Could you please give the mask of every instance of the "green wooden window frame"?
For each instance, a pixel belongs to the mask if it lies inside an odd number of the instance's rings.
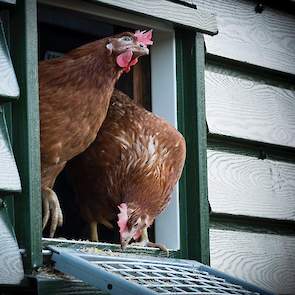
[[[24,1],[18,1],[16,6],[10,11],[11,43],[11,50],[20,89],[20,100],[12,105],[12,130],[15,155],[22,181],[22,193],[14,200],[15,218],[15,230],[19,245],[19,247],[25,249],[24,260],[24,265],[26,272],[30,273],[32,269],[42,264],[41,245],[41,219],[40,172],[39,119],[38,80],[37,33],[37,21],[36,0],[28,0]]]
[[[37,34],[36,0],[19,1],[11,13],[12,45],[13,58],[21,92],[20,101],[12,107],[13,119],[13,136],[16,157],[22,179],[23,190],[20,197],[15,200],[15,229],[20,247],[26,250],[24,258],[26,272],[30,273],[32,269],[42,264],[41,220],[40,165],[39,111],[38,94]],[[179,255],[184,258],[194,259],[207,264],[209,263],[209,232],[207,185],[206,156],[206,134],[204,92],[204,41],[201,33],[196,33],[196,29],[186,28],[182,24],[175,29],[176,37],[178,121],[180,131],[185,135],[187,142],[187,159],[183,176],[180,182],[181,249]],[[115,19],[117,16],[115,10],[111,10]],[[150,22],[159,22],[153,17]],[[98,5],[102,1],[97,1],[92,5]],[[39,1],[45,4],[47,0]],[[118,6],[117,1],[113,2]],[[119,16],[122,18],[122,11]]]

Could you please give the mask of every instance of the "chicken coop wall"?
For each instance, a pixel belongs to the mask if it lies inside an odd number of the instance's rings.
[[[295,10],[294,1],[265,1],[205,0],[194,1],[200,9],[216,12],[219,28],[219,34],[213,38],[205,36],[207,53],[206,58],[205,84],[206,88],[206,113],[208,128],[208,181],[209,199],[212,210],[210,218],[210,250],[211,266],[280,294],[294,294],[295,286],[295,222],[295,191],[294,187],[295,175],[295,90],[294,86],[295,76],[295,59],[294,42]]]

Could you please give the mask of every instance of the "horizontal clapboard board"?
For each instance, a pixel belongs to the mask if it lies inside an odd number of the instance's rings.
[[[212,12],[216,14],[219,33],[214,37],[205,36],[207,52],[211,54],[268,68],[292,74],[295,74],[295,52],[294,48],[295,40],[295,15],[289,14],[285,12],[273,9],[266,5],[262,13],[255,13],[256,1],[242,0],[238,1],[234,0],[199,0],[197,3],[198,8]]]
[[[19,192],[21,191],[21,185],[20,178],[14,157],[12,149],[10,144],[6,122],[4,114],[3,107],[0,106],[0,193]]]
[[[8,45],[5,37],[4,28],[1,17],[0,18],[0,104],[6,101],[10,101],[18,98],[20,90],[18,84],[10,56]]]
[[[271,160],[261,160],[253,157],[212,150],[208,150],[208,194],[212,212],[217,213],[276,219],[295,221],[295,163],[289,163]]]
[[[295,147],[295,86],[278,83],[274,85],[260,79],[232,70],[228,70],[222,66],[212,65],[207,65],[205,82],[206,84],[206,114],[209,131],[210,133],[230,136],[267,143],[292,147]]]
[[[262,234],[243,232],[212,229],[210,231],[211,266],[229,274],[248,281],[278,294],[294,294],[295,286],[295,257],[294,253],[295,245],[295,236],[287,236],[268,234]]]

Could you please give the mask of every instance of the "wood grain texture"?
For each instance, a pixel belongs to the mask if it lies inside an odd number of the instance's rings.
[[[286,146],[295,147],[295,87],[291,85],[279,84],[273,85],[261,79],[242,74],[233,70],[228,70],[221,66],[208,65],[206,72],[206,111],[208,127],[210,133],[223,135]]]
[[[23,268],[21,257],[18,246],[13,233],[11,225],[9,223],[8,216],[6,210],[2,207],[0,207],[0,284],[19,284],[24,277],[24,273]]]
[[[0,192],[20,192],[21,188],[20,179],[15,161],[10,143],[6,124],[3,110],[0,105]]]
[[[3,3],[4,3],[7,4],[5,3],[12,4],[16,4],[16,0],[0,0],[0,4]]]
[[[213,35],[217,33],[217,26],[215,16],[209,12],[205,12],[187,7],[183,5],[176,4],[165,0],[151,0],[147,1],[143,0],[115,0],[91,0],[95,2],[108,5],[121,9],[122,9],[156,18],[162,20],[169,21],[173,23],[195,29],[208,34]]]
[[[219,32],[217,36],[213,37],[206,37],[206,46],[208,53],[276,70],[288,73],[295,74],[295,15],[289,14],[279,10],[275,10],[265,5],[265,10],[261,13],[255,13],[255,6],[258,4],[254,1],[242,0],[237,2],[236,0],[197,0],[197,8],[209,11],[216,14]]]
[[[270,160],[261,160],[251,157],[211,150],[208,150],[208,194],[212,212],[265,218],[270,218],[282,220],[290,220],[295,221],[295,163],[288,163]]]
[[[0,20],[0,74],[0,102],[12,100],[18,98],[19,94],[19,88],[14,71],[9,52],[4,32],[3,23],[2,25],[1,17]]]
[[[295,245],[295,236],[287,236],[230,231],[226,231],[215,229],[210,229],[210,236],[211,262],[212,267],[237,277],[255,284],[258,286],[280,294],[294,294],[295,286],[295,257],[294,253]]]

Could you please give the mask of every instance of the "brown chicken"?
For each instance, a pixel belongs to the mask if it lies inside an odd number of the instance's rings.
[[[63,224],[63,216],[58,199],[52,188],[56,178],[69,160],[86,149],[95,138],[102,123],[105,118],[115,83],[123,72],[128,72],[131,66],[136,64],[138,56],[149,54],[147,46],[152,44],[151,37],[151,32],[140,32],[134,33],[127,32],[93,42],[77,48],[60,58],[40,62],[39,67],[41,139],[41,152],[43,215],[43,229],[51,216],[50,236],[53,237],[57,226]]]
[[[82,217],[89,223],[91,240],[98,241],[98,224],[102,224],[112,229],[112,221],[116,219],[119,227],[122,248],[124,249],[132,239],[139,241],[141,245],[165,249],[165,247],[150,242],[147,233],[147,228],[153,223],[156,216],[168,205],[172,191],[181,175],[185,159],[185,141],[182,135],[173,127],[162,119],[134,103],[129,97],[118,90],[114,90],[107,116],[95,140],[86,151],[76,157],[69,163],[68,170],[76,191]]]

